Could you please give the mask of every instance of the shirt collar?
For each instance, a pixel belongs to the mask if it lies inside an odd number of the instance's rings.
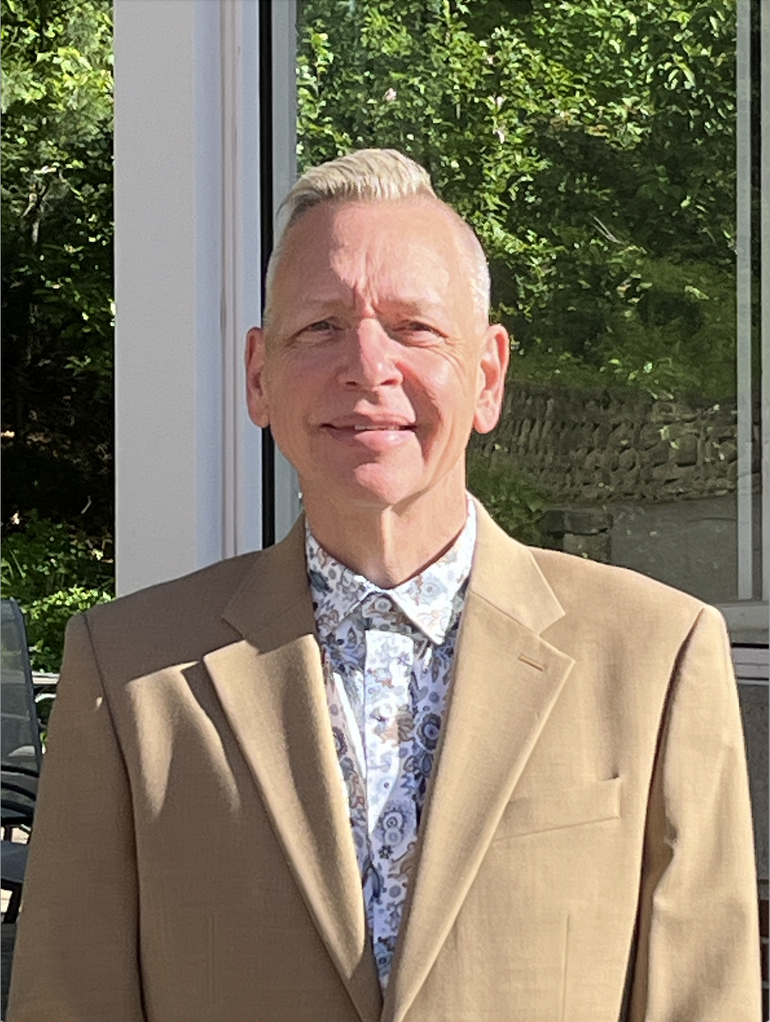
[[[388,595],[409,620],[435,644],[442,643],[454,618],[456,597],[470,574],[476,537],[476,508],[469,499],[465,526],[450,549],[416,576],[391,589],[383,589],[338,561],[319,545],[306,522],[306,550],[308,573],[317,621],[335,619],[340,621],[354,611],[368,595],[383,594]]]

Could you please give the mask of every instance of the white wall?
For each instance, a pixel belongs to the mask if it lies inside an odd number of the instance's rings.
[[[116,407],[116,525],[117,587],[120,594],[185,573],[224,557],[261,545],[260,434],[247,420],[243,398],[242,345],[247,327],[260,321],[259,256],[257,4],[252,0],[115,0],[115,31]]]

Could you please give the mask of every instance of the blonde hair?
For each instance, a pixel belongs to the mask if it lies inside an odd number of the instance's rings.
[[[474,301],[483,317],[488,317],[490,294],[490,280],[487,262],[482,248],[472,228],[449,206],[436,196],[428,172],[413,160],[396,150],[371,148],[355,151],[310,169],[299,178],[279,208],[275,244],[268,263],[266,285],[268,307],[274,274],[287,236],[292,226],[313,207],[326,202],[361,202],[394,200],[423,197],[440,204],[456,223],[458,236],[469,258],[469,268]]]

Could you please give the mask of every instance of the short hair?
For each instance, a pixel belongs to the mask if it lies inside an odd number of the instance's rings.
[[[307,170],[297,181],[279,208],[275,244],[268,263],[266,282],[268,302],[273,278],[288,232],[311,208],[326,202],[353,202],[382,201],[424,197],[442,205],[459,227],[458,234],[468,255],[472,290],[475,304],[484,317],[488,316],[490,300],[490,275],[484,252],[472,228],[455,210],[436,195],[427,171],[412,159],[393,149],[368,148],[355,151]]]

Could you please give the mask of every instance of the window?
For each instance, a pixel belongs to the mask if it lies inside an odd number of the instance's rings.
[[[726,2],[556,3],[513,0],[472,3],[300,0],[298,7],[298,158],[301,169],[359,145],[394,146],[428,167],[438,191],[473,224],[491,258],[494,314],[508,326],[515,345],[505,413],[495,433],[473,442],[469,483],[507,529],[520,538],[636,569],[725,607],[762,598],[762,506],[763,502],[760,328],[758,82],[759,4]]]
[[[473,225],[491,259],[493,315],[506,324],[515,343],[503,417],[494,433],[471,441],[468,485],[509,532],[525,541],[635,569],[721,606],[732,632],[756,811],[757,857],[764,912],[767,907],[767,609],[768,433],[768,366],[761,358],[770,338],[770,274],[759,272],[770,251],[770,160],[759,166],[763,132],[770,121],[770,81],[759,82],[760,53],[770,54],[770,6],[753,0],[594,2],[479,0],[462,5],[442,0],[299,0],[297,41],[298,159],[300,170],[358,146],[400,148],[428,168],[437,191]]]

